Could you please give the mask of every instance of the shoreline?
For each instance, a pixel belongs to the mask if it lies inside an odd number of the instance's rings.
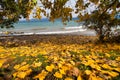
[[[97,39],[95,32],[95,31],[88,29],[85,31],[81,31],[68,33],[64,33],[58,34],[60,33],[56,34],[57,33],[51,34],[32,34],[16,35],[10,35],[0,36],[0,42],[2,46],[9,46],[14,45],[12,46],[17,46],[21,45],[19,46],[26,45],[31,45],[39,43],[46,43],[61,44],[82,44],[86,43],[93,42]],[[8,44],[9,43],[11,44]]]
[[[19,35],[15,36],[6,36],[0,37],[0,43],[1,43],[0,45],[3,46],[13,47],[17,46],[15,47],[20,46],[25,46],[23,45],[28,46],[30,46],[35,44],[44,43],[49,43],[61,45],[64,44],[69,44],[67,45],[72,44],[81,44],[93,42],[94,44],[94,41],[98,38],[95,36],[89,36],[81,35],[71,34],[73,35],[69,34],[54,34],[40,35],[34,34],[36,35],[21,35],[17,36]]]
[[[78,29],[75,30],[71,31],[73,30],[69,30],[63,31],[65,30],[61,31],[46,31],[32,32],[21,32],[23,31],[17,32],[10,31],[2,32],[0,33],[0,37],[9,36],[18,36],[31,35],[57,35],[55,34],[60,35],[58,34],[62,35],[60,34],[65,35],[77,35],[90,36],[96,36],[96,34],[94,30],[88,29],[78,30],[80,29],[76,30]]]

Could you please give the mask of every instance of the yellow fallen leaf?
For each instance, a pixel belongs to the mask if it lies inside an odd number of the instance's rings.
[[[24,79],[27,75],[29,75],[32,71],[33,70],[29,69],[26,71],[21,71],[13,73],[13,77],[15,78],[16,77]]]
[[[44,80],[48,73],[49,72],[47,72],[44,70],[42,70],[42,72],[38,74],[38,75],[33,78],[34,79]]]
[[[31,57],[36,57],[38,55],[34,53],[29,55],[33,56]]]
[[[114,68],[114,70],[120,72],[120,68]]]
[[[5,49],[4,48],[0,46],[0,53],[3,52],[5,52]]]
[[[79,75],[77,78],[77,80],[82,80],[82,77]]]
[[[85,72],[88,76],[89,75],[92,73],[90,70],[85,70]]]
[[[0,69],[6,60],[5,59],[1,59],[0,62]]]
[[[110,57],[110,54],[106,53],[105,54],[106,57]]]
[[[70,61],[71,64],[74,65],[75,65],[75,62],[74,61]]]
[[[100,71],[101,69],[101,67],[97,64],[90,64],[91,67],[95,69]]]
[[[24,79],[27,74],[26,72],[18,72],[17,75],[18,78],[20,78]]]
[[[25,71],[28,76],[32,71],[32,69],[27,69],[29,70]]]
[[[40,67],[42,64],[42,62],[36,62],[31,66],[36,67]]]
[[[96,74],[92,74],[90,75],[88,80],[105,80],[100,77],[95,75]]]
[[[46,54],[48,53],[44,50],[42,50],[41,49],[40,54]]]
[[[82,64],[85,64],[87,66],[95,63],[95,61],[91,59],[86,62]]]
[[[103,64],[102,66],[103,68],[112,70],[112,67],[107,64]]]
[[[13,74],[14,79],[16,77],[18,72],[16,72],[14,73]]]
[[[97,80],[105,80],[103,78],[99,77],[97,77]]]
[[[18,65],[15,65],[14,68],[16,70],[18,70],[20,67],[19,63]]]
[[[21,65],[23,65],[27,64],[27,62],[22,62]]]
[[[69,69],[70,68],[66,66],[62,66],[61,69],[63,69],[65,71]]]
[[[120,61],[120,57],[118,57],[114,60]]]
[[[105,74],[109,74],[110,76],[115,77],[119,75],[119,73],[111,71],[106,71],[102,70],[101,72]]]
[[[90,75],[88,80],[98,80],[96,76],[97,75],[90,74],[92,75]]]
[[[55,66],[52,64],[50,66],[46,66],[46,70],[50,72],[52,72],[52,70],[53,70]]]
[[[72,78],[68,77],[63,80],[74,80]]]
[[[19,71],[23,70],[22,71],[28,70],[29,66],[29,64],[22,66],[17,70],[21,70]]]
[[[58,67],[61,68],[62,66],[62,64],[60,63],[58,63]]]
[[[60,73],[65,75],[66,74],[64,70],[63,69],[59,69]]]
[[[55,72],[54,76],[57,78],[62,78],[62,74],[58,72]]]
[[[115,77],[119,75],[119,73],[111,71],[111,72],[108,73],[110,76]]]

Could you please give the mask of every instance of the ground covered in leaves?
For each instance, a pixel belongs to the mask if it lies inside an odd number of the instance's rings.
[[[0,80],[49,80],[120,80],[120,44],[113,43],[109,44],[109,43],[100,44],[96,44],[91,41],[90,37],[86,37],[66,36],[58,37],[60,36],[55,37],[51,36],[45,38],[41,38],[36,41],[32,39],[38,39],[36,38],[31,38],[24,39],[22,43],[20,38],[11,38],[6,41],[5,40],[1,42],[0,51]],[[35,41],[34,44],[30,44],[32,43],[28,41],[31,40]],[[20,42],[20,44],[14,41],[14,39],[19,42]]]

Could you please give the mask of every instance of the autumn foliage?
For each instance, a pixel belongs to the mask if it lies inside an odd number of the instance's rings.
[[[0,79],[13,80],[11,79],[18,80],[33,80],[37,79],[42,80],[109,80],[107,79],[114,80],[119,80],[120,78],[120,49],[119,44],[111,43],[113,44],[100,44],[98,45],[90,43],[82,44],[54,44],[49,42],[47,43],[43,43],[41,42],[34,45],[13,47],[0,47]],[[7,43],[10,44],[12,43]]]

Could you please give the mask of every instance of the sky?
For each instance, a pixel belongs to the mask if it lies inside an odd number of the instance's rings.
[[[75,8],[76,0],[71,0],[68,2],[67,2],[66,6],[67,5],[73,8],[74,10]],[[77,13],[76,15],[73,11],[73,15],[72,13],[73,17],[77,17]]]
[[[66,6],[70,6],[71,7],[74,9],[75,9],[75,6],[76,0],[71,0],[67,2]],[[77,17],[77,13],[76,15],[74,12],[72,13],[73,17]],[[33,14],[31,14],[30,17],[31,20],[33,18]],[[38,5],[40,5],[40,0],[38,0]],[[42,13],[42,18],[47,18],[43,15]]]
[[[74,9],[75,9],[75,5],[77,0],[69,0],[66,4],[66,6],[68,6]],[[92,4],[88,7],[90,8],[87,8],[88,13],[92,12],[95,8],[96,7]],[[72,13],[73,17],[77,17],[78,14],[75,14],[74,12]],[[38,1],[38,6],[41,6],[40,0],[36,0]],[[31,20],[33,18],[33,14],[31,14],[30,17]],[[47,18],[42,14],[41,13],[42,17],[43,18]],[[85,0],[86,3],[88,0]],[[54,1],[55,0],[53,0],[53,1]],[[33,11],[34,11],[34,10],[33,9]],[[48,12],[49,12],[49,11],[48,10]]]

